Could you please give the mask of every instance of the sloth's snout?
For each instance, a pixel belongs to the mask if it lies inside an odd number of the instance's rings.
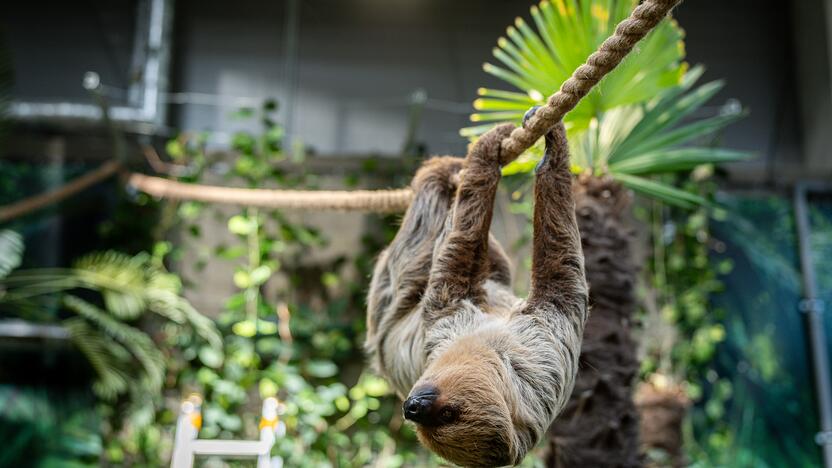
[[[431,386],[425,386],[414,390],[403,404],[403,409],[404,417],[409,420],[424,425],[432,425],[435,419],[436,412],[434,407],[438,397],[438,389]]]

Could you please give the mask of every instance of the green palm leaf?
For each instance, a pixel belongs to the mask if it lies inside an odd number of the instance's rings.
[[[102,398],[110,400],[123,393],[129,389],[130,373],[129,357],[129,352],[118,342],[94,329],[81,316],[62,321],[69,334],[72,341],[81,353],[85,356],[97,375],[97,379],[93,384],[93,391]]]
[[[117,320],[106,312],[91,304],[77,297],[69,295],[64,298],[63,303],[65,307],[99,327],[101,331],[121,344],[141,364],[143,371],[143,376],[149,389],[157,389],[161,387],[165,366],[164,356],[146,333]]]
[[[751,157],[750,153],[737,151],[708,148],[687,147],[668,150],[660,150],[631,157],[619,162],[609,164],[609,170],[614,176],[619,173],[635,175],[656,174],[690,170],[700,165],[739,161]]]
[[[0,233],[0,278],[6,277],[9,273],[20,265],[24,250],[24,246],[22,238],[17,232],[10,230],[2,230]]]
[[[125,319],[133,319],[139,316],[146,308],[145,296],[146,288],[145,268],[146,261],[140,256],[132,257],[118,252],[109,251],[89,254],[75,262],[74,270],[81,283],[95,288],[101,292],[106,305],[106,309],[118,317]]]
[[[478,92],[480,98],[473,103],[477,112],[470,117],[475,122],[521,121],[524,111],[534,105],[541,105],[602,42],[613,33],[616,25],[628,16],[638,2],[632,0],[547,0],[531,8],[532,26],[519,17],[507,28],[505,37],[500,37],[492,53],[498,64],[485,63],[483,67],[484,71],[508,83],[522,92],[513,92],[481,88]],[[595,116],[616,107],[635,104],[651,99],[663,90],[678,84],[685,70],[682,60],[684,56],[681,30],[675,22],[667,20],[654,29],[620,65],[595,87],[565,119],[569,133],[585,130]],[[462,129],[465,136],[480,134],[488,129],[490,125]]]
[[[611,162],[636,153],[638,146],[658,136],[663,132],[671,128],[677,123],[697,110],[723,87],[723,82],[716,81],[703,85],[691,92],[684,94],[671,93],[661,97],[656,105],[649,107],[640,121],[632,130],[625,141],[614,152],[609,154],[608,159]]]
[[[616,153],[610,156],[609,160],[623,160],[637,155],[685,144],[691,141],[711,135],[742,118],[747,115],[744,111],[734,114],[721,115],[709,118],[673,129],[656,135],[652,138],[637,142],[633,142],[629,148],[617,148]]]
[[[657,181],[637,176],[625,174],[613,174],[614,178],[625,186],[635,191],[669,204],[687,209],[691,209],[697,206],[706,206],[709,204],[707,200],[700,196]]]
[[[154,313],[180,325],[189,325],[215,349],[222,347],[222,341],[213,321],[199,313],[181,294],[182,285],[178,277],[166,271],[160,261],[147,254],[131,256],[115,252],[102,252],[88,255],[78,260],[72,269],[42,269],[16,272],[5,278],[0,277],[0,284],[7,288],[0,301],[4,307],[14,307],[15,311],[42,309],[42,300],[59,300],[65,308],[78,316],[62,322],[69,332],[73,342],[86,357],[98,376],[93,388],[100,397],[110,399],[129,390],[142,389],[154,391],[160,387],[165,370],[164,356],[147,334],[126,322],[136,320],[146,313]],[[104,309],[69,293],[78,288],[99,292]],[[141,371],[136,373],[136,363]]]

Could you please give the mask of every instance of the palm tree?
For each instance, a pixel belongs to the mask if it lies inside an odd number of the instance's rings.
[[[589,466],[641,466],[638,441],[638,416],[631,394],[639,366],[631,330],[636,307],[634,291],[640,262],[633,257],[634,231],[629,223],[633,192],[681,207],[703,206],[709,202],[700,196],[674,187],[666,174],[690,170],[698,166],[744,159],[747,154],[687,144],[704,140],[742,116],[740,112],[696,120],[693,115],[723,86],[719,81],[692,88],[704,70],[698,67],[688,71],[684,62],[683,34],[676,23],[669,19],[658,26],[618,68],[605,78],[565,119],[571,144],[577,217],[582,238],[592,311],[586,326],[579,375],[570,401],[552,428],[546,465],[560,467]],[[547,0],[530,9],[536,30],[518,18],[493,51],[502,66],[485,64],[484,71],[508,82],[521,92],[480,89],[471,121],[488,123],[462,130],[462,135],[475,136],[504,121],[519,122],[527,108],[540,104],[587,58],[638,2],[634,0]],[[540,148],[532,149],[504,169],[505,175],[529,172],[540,158]]]

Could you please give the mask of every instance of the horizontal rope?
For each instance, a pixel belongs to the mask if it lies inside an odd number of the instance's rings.
[[[98,168],[79,177],[53,190],[27,198],[11,204],[0,207],[0,224],[44,208],[50,205],[58,203],[67,198],[95,184],[108,178],[117,172],[120,167],[119,163],[115,161],[111,161],[104,164]]]
[[[255,189],[237,188],[192,184],[173,181],[168,179],[133,173],[128,176],[127,185],[157,198],[198,201],[211,203],[237,205],[281,209],[301,209],[325,211],[359,211],[383,213],[391,213],[405,211],[414,194],[410,188],[386,190],[358,190],[346,191]]]

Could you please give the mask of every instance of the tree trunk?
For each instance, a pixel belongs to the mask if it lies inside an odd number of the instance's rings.
[[[626,189],[611,179],[582,176],[574,185],[577,219],[582,239],[587,279],[590,287],[590,315],[585,328],[579,371],[573,392],[567,406],[551,427],[547,466],[561,468],[592,467],[637,467],[643,465],[639,454],[638,417],[632,396],[634,381],[638,368],[635,343],[631,335],[635,305],[634,292],[637,270],[630,251],[635,234],[626,224],[631,205],[631,197]]]

